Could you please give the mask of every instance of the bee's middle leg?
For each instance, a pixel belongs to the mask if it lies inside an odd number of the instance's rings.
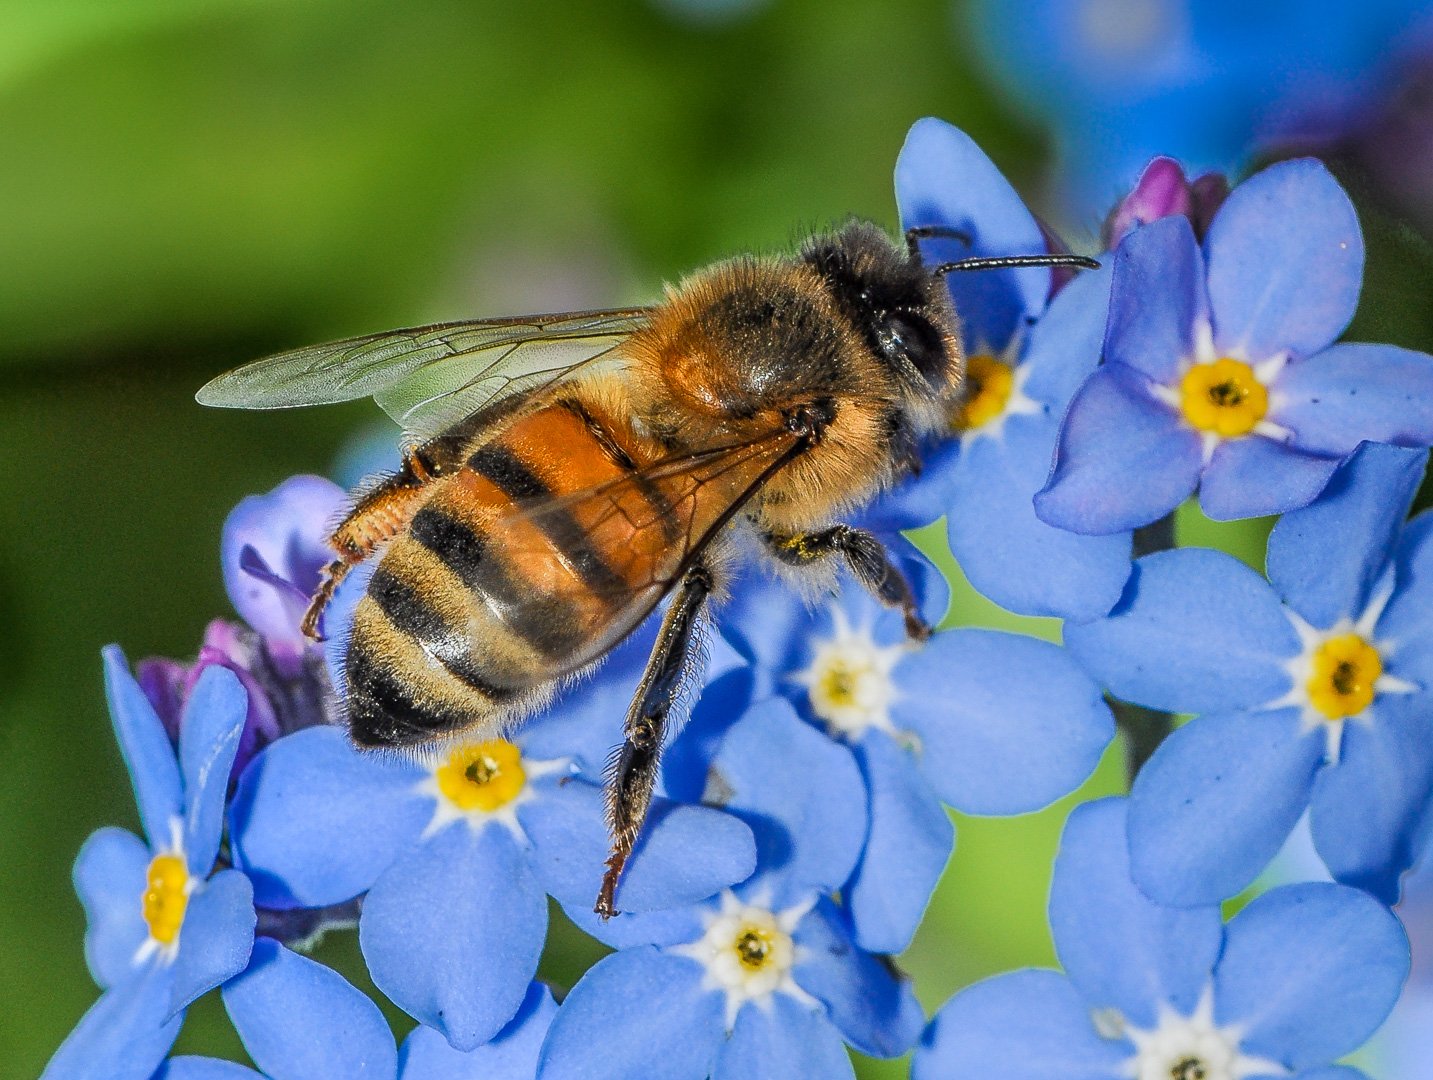
[[[700,561],[688,569],[671,602],[624,724],[624,742],[613,758],[606,779],[607,820],[612,845],[594,912],[606,918],[616,914],[615,893],[622,871],[633,850],[649,808],[670,715],[688,667],[702,610],[714,584],[710,569]]]
[[[881,541],[871,533],[842,524],[817,531],[800,533],[765,532],[762,541],[775,558],[788,565],[805,566],[837,554],[841,555],[858,581],[883,605],[901,610],[907,635],[914,640],[923,641],[929,638],[932,629],[922,618],[913,590]]]

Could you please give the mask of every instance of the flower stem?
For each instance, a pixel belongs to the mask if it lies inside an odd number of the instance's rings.
[[[1153,753],[1173,729],[1173,717],[1170,713],[1112,699],[1111,705],[1117,724],[1125,738],[1126,776],[1130,785]],[[1137,559],[1161,551],[1174,549],[1175,545],[1174,511],[1162,518],[1136,530],[1133,535],[1133,557]]]

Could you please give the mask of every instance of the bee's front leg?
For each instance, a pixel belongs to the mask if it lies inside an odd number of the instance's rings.
[[[364,491],[349,514],[336,527],[328,542],[338,556],[323,570],[323,578],[301,622],[303,635],[321,641],[319,618],[344,578],[352,568],[364,562],[380,544],[391,538],[411,520],[432,481],[460,469],[466,439],[457,435],[443,435],[406,450],[400,470]]]
[[[842,555],[857,580],[880,602],[903,613],[907,635],[918,642],[930,638],[931,628],[922,617],[912,589],[880,540],[871,533],[841,523],[819,531],[800,533],[765,532],[762,536],[763,542],[776,559],[788,565],[805,566],[836,554]]]
[[[700,560],[687,571],[665,615],[655,645],[625,720],[625,741],[612,760],[606,779],[606,809],[612,847],[594,911],[606,919],[617,913],[615,895],[620,876],[638,838],[650,804],[670,715],[692,661],[703,607],[715,584],[710,569]]]

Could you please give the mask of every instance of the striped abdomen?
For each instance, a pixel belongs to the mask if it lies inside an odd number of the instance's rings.
[[[472,447],[464,467],[437,482],[406,528],[389,544],[356,610],[346,663],[348,706],[354,740],[367,745],[406,744],[497,721],[528,706],[541,689],[605,653],[643,620],[673,583],[695,538],[706,534],[750,482],[750,469],[739,468],[699,487],[679,473],[645,478],[637,470],[654,456],[621,421],[564,401],[515,421],[490,441]]]

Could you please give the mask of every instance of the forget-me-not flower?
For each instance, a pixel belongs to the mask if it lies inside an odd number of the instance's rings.
[[[928,447],[921,475],[867,512],[904,529],[947,515],[951,549],[972,585],[999,604],[1022,614],[1088,617],[1106,612],[1117,598],[1129,570],[1129,536],[1078,536],[1037,519],[1030,501],[1047,477],[1059,423],[1074,390],[1098,362],[1109,297],[1109,271],[1083,272],[1051,298],[1057,281],[1049,267],[949,273],[946,278],[960,318],[967,361],[965,399],[951,419],[950,436]],[[992,162],[965,133],[941,121],[927,117],[912,127],[896,165],[896,192],[904,227],[935,226],[957,229],[971,242],[935,237],[920,242],[928,265],[968,257],[1045,253],[1048,241],[1037,221]]]
[[[843,1041],[868,1054],[891,1058],[910,1048],[924,1021],[908,982],[853,942],[845,913],[825,894],[848,873],[858,854],[864,825],[858,773],[848,756],[796,717],[787,703],[772,700],[757,705],[727,730],[711,766],[711,794],[751,824],[760,852],[757,874],[720,897],[696,906],[618,917],[604,924],[577,912],[578,921],[618,950],[589,969],[565,1000],[543,1046],[539,1076],[545,1080],[593,1080],[651,1074],[673,1080],[743,1080],[777,1076],[852,1076]]]
[[[1275,164],[1234,189],[1214,218],[1201,248],[1185,216],[1165,217],[1131,233],[1116,252],[1104,364],[1080,386],[1063,420],[1053,471],[1034,505],[1045,522],[1080,533],[1113,532],[1143,525],[1169,513],[1198,487],[1201,506],[1210,517],[1222,520],[1280,513],[1308,504],[1322,490],[1335,469],[1363,440],[1422,447],[1433,441],[1433,356],[1388,345],[1333,343],[1353,315],[1361,285],[1364,248],[1358,220],[1348,197],[1321,163],[1306,158]]]
[[[1113,719],[1096,685],[1060,647],[1022,635],[974,629],[943,630],[920,645],[907,640],[900,614],[882,607],[851,579],[843,579],[840,591],[814,610],[794,603],[782,587],[754,573],[738,583],[722,613],[722,633],[755,667],[755,696],[778,692],[792,701],[804,717],[853,754],[865,779],[870,823],[861,861],[842,891],[860,946],[873,952],[899,952],[908,945],[951,850],[954,832],[941,803],[975,814],[1017,814],[1040,808],[1075,789],[1091,772],[1114,733]],[[914,576],[918,595],[942,596]],[[914,560],[904,564],[910,571],[923,564]]]
[[[1140,560],[1122,602],[1106,619],[1066,627],[1066,645],[1115,695],[1148,707],[1201,714],[1167,738],[1140,773],[1131,794],[1130,831],[1135,878],[1152,896],[1166,903],[1205,903],[1232,895],[1247,885],[1277,851],[1305,808],[1310,808],[1314,844],[1336,880],[1370,890],[1389,903],[1398,897],[1398,876],[1412,864],[1425,828],[1433,777],[1433,515],[1423,514],[1405,526],[1404,519],[1424,471],[1427,453],[1369,443],[1341,468],[1322,497],[1308,508],[1288,514],[1274,528],[1267,550],[1268,581],[1228,555],[1198,548],[1164,552]]]
[[[1000,975],[961,991],[938,1012],[915,1055],[912,1080],[1035,1080],[1050,1077],[1079,1077],[1083,1080],[1240,1080],[1292,1076],[1301,1080],[1356,1080],[1363,1074],[1329,1065],[1366,1041],[1391,1010],[1409,968],[1407,939],[1391,912],[1363,892],[1331,883],[1292,884],[1264,893],[1223,926],[1218,904],[1179,909],[1156,906],[1131,881],[1126,847],[1124,799],[1108,799],[1080,806],[1070,816],[1057,855],[1049,902],[1050,927],[1063,972],[1031,969]]]
[[[245,693],[233,674],[217,666],[201,676],[185,707],[177,752],[117,646],[104,651],[107,696],[116,735],[130,774],[146,841],[121,828],[104,828],[91,835],[76,860],[73,878],[88,920],[84,951],[92,974],[104,992],[47,1065],[47,1080],[87,1077],[149,1077],[178,1033],[182,1011],[196,998],[243,970],[250,954],[256,918],[248,878],[233,869],[214,870],[220,851],[228,775],[245,717]]]

